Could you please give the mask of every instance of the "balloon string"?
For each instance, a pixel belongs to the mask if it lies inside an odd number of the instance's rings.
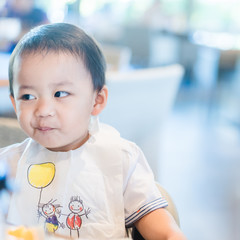
[[[41,198],[43,188],[41,188],[40,193],[39,201],[38,203],[38,207],[39,209]]]
[[[38,214],[39,212],[38,217],[38,222],[40,218],[40,216],[41,215],[40,212],[41,212],[40,209],[40,205],[42,192],[43,188],[41,188],[40,193],[38,204]]]

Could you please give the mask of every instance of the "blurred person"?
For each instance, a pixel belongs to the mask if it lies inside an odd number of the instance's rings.
[[[3,50],[11,53],[14,48],[21,37],[26,33],[32,28],[36,26],[44,24],[49,23],[48,17],[44,11],[44,10],[35,7],[34,2],[34,0],[7,0],[3,8],[0,12],[0,17],[3,18],[12,18],[19,19],[21,27],[20,33],[19,33],[17,37],[8,43]]]

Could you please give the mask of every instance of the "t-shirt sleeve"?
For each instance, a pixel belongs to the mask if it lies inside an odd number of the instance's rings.
[[[143,153],[139,147],[132,143],[131,150],[126,152],[128,160],[124,167],[125,176],[124,183],[124,194],[125,216],[125,225],[128,227],[145,215],[159,208],[165,207],[169,204],[167,202],[162,196],[156,185],[153,174]]]

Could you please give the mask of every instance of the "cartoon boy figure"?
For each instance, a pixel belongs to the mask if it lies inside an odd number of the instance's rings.
[[[81,216],[85,215],[88,219],[88,215],[91,211],[89,207],[87,210],[84,209],[83,202],[78,195],[75,197],[71,197],[70,201],[68,206],[71,212],[67,217],[66,222],[67,226],[70,230],[70,236],[72,236],[72,230],[76,230],[79,238],[79,230],[82,224],[82,220]]]
[[[65,227],[64,224],[60,223],[57,218],[56,213],[61,214],[59,213],[61,212],[56,209],[60,207],[60,205],[54,205],[54,202],[51,202],[51,201],[46,204],[43,204],[42,209],[42,213],[41,215],[46,218],[45,223],[45,230],[46,228],[47,232],[54,233],[59,227],[59,226],[63,228]]]

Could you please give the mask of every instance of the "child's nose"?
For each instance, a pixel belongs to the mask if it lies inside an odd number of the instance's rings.
[[[37,117],[43,117],[54,116],[55,112],[53,102],[52,104],[51,100],[43,99],[44,100],[39,100],[37,105],[35,113]]]

